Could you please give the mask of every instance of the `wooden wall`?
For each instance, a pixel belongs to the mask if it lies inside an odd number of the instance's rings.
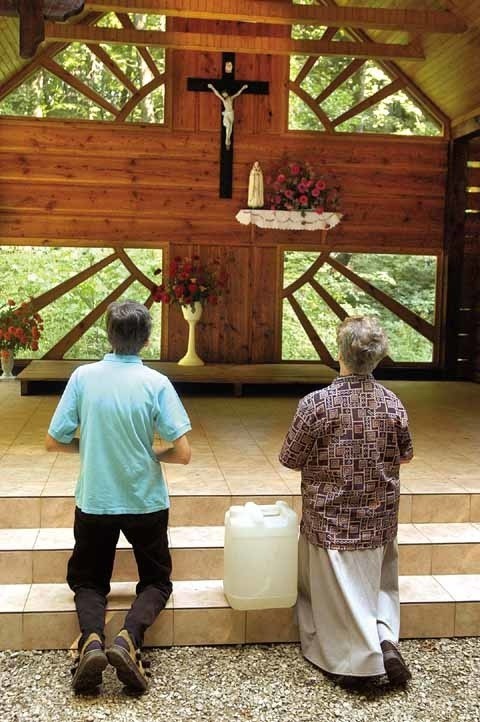
[[[448,377],[480,381],[480,136],[476,138],[464,138],[455,141],[451,144],[446,236],[446,257],[448,269],[448,301],[446,321],[445,366]]]
[[[256,232],[235,222],[235,213],[246,204],[248,176],[253,161],[259,160],[265,174],[287,153],[290,159],[309,160],[318,171],[334,170],[341,184],[345,220],[327,235],[328,247],[356,251],[442,253],[443,245],[447,144],[445,140],[286,132],[287,72],[286,59],[267,56],[237,56],[236,77],[243,80],[270,80],[270,96],[242,96],[235,105],[234,193],[232,199],[218,199],[220,102],[211,94],[186,91],[187,76],[220,77],[222,56],[175,52],[168,58],[171,76],[167,88],[167,127],[0,118],[0,243],[137,247],[163,246],[170,255],[200,253],[203,258],[221,258],[230,272],[229,296],[216,308],[208,307],[200,330],[199,351],[208,361],[243,362],[265,362],[278,359],[279,341],[276,333],[279,309],[280,251],[283,247],[320,247],[320,238],[314,233]],[[171,309],[163,356],[174,361],[185,349],[185,326],[177,309]]]
[[[467,179],[467,201],[466,206],[468,211],[465,222],[465,238],[463,280],[462,287],[461,308],[470,308],[470,320],[468,327],[470,370],[470,378],[480,384],[480,135],[478,135],[469,141],[467,154],[468,158]]]

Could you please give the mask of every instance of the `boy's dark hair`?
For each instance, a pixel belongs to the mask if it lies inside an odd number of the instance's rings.
[[[134,301],[113,302],[109,305],[106,312],[106,327],[109,340],[115,353],[121,355],[137,355],[150,337],[152,321],[149,311],[144,305]]]

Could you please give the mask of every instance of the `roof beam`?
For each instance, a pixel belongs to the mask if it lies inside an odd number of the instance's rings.
[[[19,53],[22,58],[27,59],[34,56],[39,45],[44,39],[44,27],[43,4],[42,0],[17,0],[17,6],[20,19],[19,36]]]
[[[60,21],[64,21],[70,17],[78,14],[83,10],[84,4],[84,0],[26,0],[27,7],[26,10],[33,15],[37,5],[45,19]],[[9,16],[16,15],[21,15],[21,7],[24,0],[0,0],[0,16],[5,15]]]
[[[19,53],[22,58],[28,59],[34,56],[40,43],[44,41],[44,18],[52,20],[64,20],[82,11],[85,0],[0,0],[0,15],[19,15]]]
[[[128,28],[116,29],[79,25],[61,24],[46,22],[45,27],[45,38],[50,42],[83,42],[89,44],[105,43],[115,45],[157,46],[166,48],[181,49],[208,52],[234,52],[250,54],[329,56],[348,56],[364,58],[378,58],[415,60],[424,58],[422,50],[416,45],[385,44],[370,42],[357,42],[313,40],[292,40],[284,38],[262,36],[256,37],[194,33],[166,32],[147,30],[139,30]]]
[[[402,30],[414,33],[463,33],[467,28],[465,22],[452,12],[414,9],[353,7],[341,6],[295,5],[275,0],[225,0],[221,3],[208,3],[203,0],[86,0],[85,6],[92,10],[104,12],[108,11],[166,15],[190,18],[251,22],[286,25],[296,24],[373,29]]]

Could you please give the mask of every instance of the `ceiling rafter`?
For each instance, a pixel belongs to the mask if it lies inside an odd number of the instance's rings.
[[[419,60],[424,58],[423,52],[417,45],[401,44],[384,44],[371,41],[361,42],[310,40],[292,40],[288,38],[261,36],[242,36],[179,32],[165,32],[152,30],[116,29],[93,26],[61,24],[49,22],[45,24],[45,39],[54,42],[83,42],[87,44],[106,43],[113,45],[157,46],[167,48],[190,50],[208,52],[234,52],[250,54],[289,55],[305,55],[352,56],[352,57]]]
[[[144,47],[139,47],[138,51],[148,67],[154,77],[158,77],[160,74],[158,68],[155,63],[148,50]],[[133,23],[128,14],[122,13],[117,13],[117,16],[123,27],[131,30],[135,30],[135,27]]]
[[[270,0],[225,0],[221,3],[210,3],[211,7],[203,0],[86,0],[85,5],[88,9],[104,12],[131,12],[143,14],[157,14],[196,19],[205,19],[287,25],[298,24],[334,27],[350,27],[370,29],[395,30],[401,29],[412,33],[463,33],[467,28],[465,22],[455,14],[449,11],[393,8],[304,5],[297,5]]]

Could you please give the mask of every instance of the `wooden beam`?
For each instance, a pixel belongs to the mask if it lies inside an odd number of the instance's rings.
[[[44,19],[64,21],[68,18],[81,12],[84,4],[83,0],[0,0],[0,15],[19,15],[19,53],[21,58],[28,59],[35,57],[38,46],[44,41]]]
[[[19,53],[21,58],[29,59],[34,56],[40,43],[44,41],[44,29],[43,0],[17,0],[18,11],[20,18],[19,41]]]
[[[347,27],[371,29],[400,30],[416,33],[463,33],[467,28],[466,23],[453,12],[415,9],[334,6],[326,7],[314,5],[296,5],[276,0],[228,0],[221,3],[208,3],[203,0],[133,0],[86,0],[86,8],[103,12],[133,12],[141,14],[158,14],[179,17],[286,25],[299,24],[343,28]]]
[[[141,56],[150,70],[154,78],[159,77],[160,73],[158,68],[155,62],[147,49],[143,47],[139,47],[138,51]],[[128,14],[123,13],[116,15],[123,26],[123,27],[131,30],[135,30],[135,26]]]
[[[153,293],[155,289],[157,284],[153,281],[141,271],[131,259],[128,255],[123,248],[116,248],[116,256],[120,259],[131,275],[135,276],[136,280],[143,284],[145,287]]]
[[[43,308],[56,300],[79,285],[119,258],[118,252],[115,252],[105,257],[93,265],[87,268],[32,300],[30,303],[33,312],[38,312]]]
[[[316,292],[324,301],[339,319],[342,321],[349,315],[341,306],[315,278],[311,278],[309,282],[312,287]]]
[[[317,332],[298,302],[293,295],[289,295],[286,297],[289,302],[301,325],[319,356],[323,363],[331,367],[335,367],[335,361],[328,350],[326,346],[319,336]]]
[[[473,108],[467,113],[457,117],[452,120],[452,137],[456,139],[473,134],[477,134],[480,130],[480,106]]]
[[[428,97],[402,68],[402,67],[392,60],[384,60],[381,64],[383,65],[388,74],[392,74],[396,77],[403,78],[411,96],[417,102],[430,112],[433,118],[443,125],[444,131],[444,135],[448,135],[450,131],[450,118],[436,105]],[[349,35],[359,41],[368,41],[372,39],[366,31],[360,28],[349,28]],[[337,8],[335,0],[322,0],[324,5],[330,7]]]
[[[300,288],[305,284],[312,281],[311,280],[320,268],[329,259],[330,250],[320,253],[318,256],[308,269],[298,278],[282,290],[282,297],[293,296],[294,292]]]
[[[87,44],[107,43],[113,45],[157,46],[166,48],[210,52],[230,52],[250,54],[328,56],[347,56],[365,58],[373,58],[419,60],[424,59],[424,53],[417,48],[407,44],[388,44],[369,42],[327,41],[319,40],[292,40],[284,38],[261,36],[255,37],[157,31],[147,30],[120,29],[52,23],[48,22],[45,26],[45,37],[50,42],[83,42]]]
[[[64,21],[71,17],[80,13],[84,7],[84,0],[43,0],[40,4],[43,8],[43,18],[58,21]],[[23,0],[0,0],[0,16],[14,16],[19,14],[19,6]],[[32,0],[27,0],[28,10],[34,9]]]
[[[82,12],[84,8],[84,0],[43,0],[44,14],[45,19],[59,21],[65,21],[69,18]]]
[[[288,87],[290,91],[294,92],[311,110],[314,115],[316,115],[319,120],[324,126],[326,131],[333,133],[335,133],[333,124],[327,114],[315,100],[300,86],[293,83],[289,83]]]
[[[459,333],[466,330],[461,325],[460,316],[469,318],[471,311],[461,311],[462,285],[464,281],[463,273],[465,246],[465,210],[467,206],[468,167],[469,145],[468,141],[462,139],[450,143],[449,152],[449,167],[445,211],[445,239],[444,243],[446,267],[444,317],[442,321],[443,335],[441,352],[447,376],[451,378],[461,377],[461,368],[458,363]]]
[[[18,15],[17,2],[16,0],[0,0],[0,16],[14,16]]]
[[[368,97],[339,116],[332,121],[332,125],[336,127],[348,120],[380,102],[384,99],[397,92],[405,87],[405,81],[399,77],[372,95]]]
[[[477,136],[480,131],[480,116],[476,116],[459,124],[455,125],[452,129],[451,135],[453,140],[458,140],[464,138],[468,138]]]
[[[46,57],[42,59],[42,66],[51,73],[55,75],[73,88],[96,104],[105,109],[115,117],[119,114],[119,109],[103,98],[103,97],[74,75],[65,70],[61,65],[51,58]]]
[[[89,313],[69,332],[52,347],[43,357],[45,359],[58,359],[63,357],[64,355],[78,340],[103,314],[106,310],[109,304],[121,296],[135,280],[135,276],[132,275],[127,278],[107,297],[94,309]]]
[[[136,93],[138,89],[130,79],[113,60],[107,52],[99,45],[88,45],[89,50],[100,60],[121,83],[132,93]]]
[[[358,275],[349,268],[332,257],[329,257],[327,262],[336,270],[366,293],[382,304],[386,308],[396,315],[400,319],[413,328],[434,344],[435,327],[417,314],[411,311],[406,307],[378,288]]]
[[[65,48],[69,44],[68,43],[53,43],[43,49],[27,64],[19,70],[2,85],[0,89],[0,101],[18,87],[41,67],[42,60],[46,57],[51,58]],[[91,13],[83,18],[81,22],[89,24],[97,21],[102,15],[98,13]]]
[[[323,89],[315,99],[316,103],[320,104],[348,79],[358,71],[365,63],[365,59],[354,59],[351,63],[340,72],[331,82],[328,86]]]

